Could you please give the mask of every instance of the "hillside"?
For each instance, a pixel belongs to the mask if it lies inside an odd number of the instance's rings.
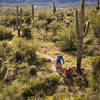
[[[41,3],[50,3],[54,1],[52,0],[0,0],[0,2],[11,3],[30,3],[34,2]],[[64,3],[62,4],[66,3],[70,3],[81,2],[81,0],[55,0],[56,3]],[[85,0],[91,2],[95,2],[95,0]]]
[[[100,42],[100,7],[92,7],[84,8],[84,3],[82,2],[83,5],[81,9],[69,8],[62,10],[56,9],[56,5],[53,5],[53,10],[44,10],[40,9],[35,11],[33,6],[23,7],[23,5],[11,5],[16,7],[16,10],[11,9],[2,11],[0,18],[0,100],[100,100]],[[62,62],[60,67],[63,69],[58,68],[60,64],[56,64],[57,56],[63,56],[64,60],[64,64]],[[69,67],[72,68],[69,77],[65,72]],[[81,58],[81,63],[79,62]],[[81,52],[82,49],[82,54]]]

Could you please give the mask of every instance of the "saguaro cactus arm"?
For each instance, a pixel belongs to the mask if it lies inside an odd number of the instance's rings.
[[[22,17],[23,10],[24,9],[20,8],[20,17]]]
[[[86,24],[84,35],[84,38],[88,33],[90,25],[90,21],[89,20]]]
[[[79,24],[78,15],[78,11],[76,9],[75,14],[75,25],[76,33],[78,36],[79,32]]]

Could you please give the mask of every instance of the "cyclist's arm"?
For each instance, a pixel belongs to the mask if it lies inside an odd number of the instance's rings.
[[[58,58],[56,61],[56,64],[58,64]]]
[[[72,68],[69,69],[73,72],[75,70]]]
[[[64,64],[64,58],[62,56],[62,60]]]

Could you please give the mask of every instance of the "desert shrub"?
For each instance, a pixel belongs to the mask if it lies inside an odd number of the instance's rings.
[[[10,26],[16,26],[16,17],[11,16],[10,19]]]
[[[9,27],[10,25],[10,18],[7,16],[2,16],[0,20],[0,24],[4,26]]]
[[[19,70],[23,69],[22,70],[29,68],[28,67],[27,63],[23,63],[19,65],[18,64],[17,69],[21,69]]]
[[[32,77],[33,76],[37,74],[37,68],[35,66],[31,66],[30,71],[29,69],[29,73]]]
[[[30,25],[31,23],[31,16],[28,16],[24,18],[26,24]]]
[[[40,21],[35,21],[34,23],[34,27],[38,28],[39,29],[43,28],[46,29],[47,23],[47,21],[45,20],[38,20]]]
[[[17,84],[15,85],[16,86],[12,85],[6,87],[6,84],[3,88],[3,92],[2,90],[0,98],[2,100],[23,100],[21,96],[22,90],[21,86]]]
[[[20,63],[24,61],[25,60],[25,56],[23,52],[19,50],[16,50],[14,57],[15,57],[16,61],[16,62],[20,62]]]
[[[55,34],[61,29],[61,26],[59,22],[55,21],[51,22],[48,26],[49,31],[50,31]]]
[[[3,58],[4,61],[9,55],[12,49],[9,45],[8,47],[8,44],[5,42],[0,42],[0,58]]]
[[[100,98],[99,95],[100,95],[100,85],[99,84],[100,84],[100,56],[98,56],[93,59],[93,61],[92,61],[92,66],[93,66],[93,73],[92,73],[92,83],[91,82],[93,90],[95,92],[95,96],[97,96],[96,99],[99,100],[99,99],[97,99],[97,98]],[[97,95],[98,95],[98,96]]]
[[[14,57],[17,62],[28,61],[29,64],[33,64],[35,60],[36,56],[36,52],[38,48],[38,41],[36,40],[31,41],[24,39],[15,39],[14,42],[14,47],[13,48],[14,52],[14,56],[16,57]],[[15,54],[18,53],[17,55]]]
[[[39,56],[38,54],[36,61],[35,59],[35,63],[34,64],[39,67],[45,66],[47,64],[51,62],[51,60],[44,57],[45,56]]]
[[[50,32],[52,32],[51,37],[51,41],[55,42],[56,40],[55,41],[54,36],[56,36],[57,32],[61,30],[62,28],[60,23],[56,21],[54,21],[50,23],[47,27]]]
[[[38,39],[41,40],[47,41],[51,41],[51,36],[54,34],[50,32],[46,33],[45,31],[42,33],[38,34]]]
[[[16,11],[14,10],[6,10],[4,11],[3,11],[2,15],[7,16],[16,16]]]
[[[38,20],[47,20],[51,19],[51,15],[52,16],[50,12],[44,11],[39,11],[38,10],[37,15]]]
[[[64,12],[62,11],[60,11],[56,13],[57,21],[62,21],[64,18]]]
[[[68,27],[70,28],[64,29],[57,34],[55,38],[58,40],[57,43],[58,47],[59,45],[61,49],[63,51],[69,51],[76,50],[77,46],[77,40],[74,29],[73,27]]]
[[[31,82],[31,87],[30,88],[25,90],[22,95],[23,95],[23,96],[26,100],[27,98],[32,96],[45,97],[47,94],[47,96],[51,95],[56,91],[57,85],[59,81],[59,77],[58,74],[52,73],[54,74],[52,74],[49,76],[45,77],[41,80],[37,80],[32,83]]]
[[[97,13],[92,13],[91,17],[91,21],[94,33],[94,34],[96,38],[100,38],[100,33],[99,35],[100,31],[100,19],[99,21],[100,17],[100,13],[95,14]]]
[[[27,39],[31,39],[32,37],[31,33],[31,29],[28,27],[24,27],[22,30],[22,37],[25,37]]]
[[[0,26],[0,40],[8,40],[12,39],[13,35],[11,31],[7,28],[3,26]]]
[[[23,12],[23,16],[30,16],[31,14],[31,10],[29,9],[24,9]]]

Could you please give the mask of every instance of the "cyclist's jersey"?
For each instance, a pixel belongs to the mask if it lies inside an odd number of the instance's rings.
[[[73,73],[74,69],[73,68],[67,67],[64,73],[67,74],[67,72],[72,71]]]
[[[62,62],[60,61],[62,60],[64,64],[64,58],[62,56],[58,56],[56,62],[57,64]]]

